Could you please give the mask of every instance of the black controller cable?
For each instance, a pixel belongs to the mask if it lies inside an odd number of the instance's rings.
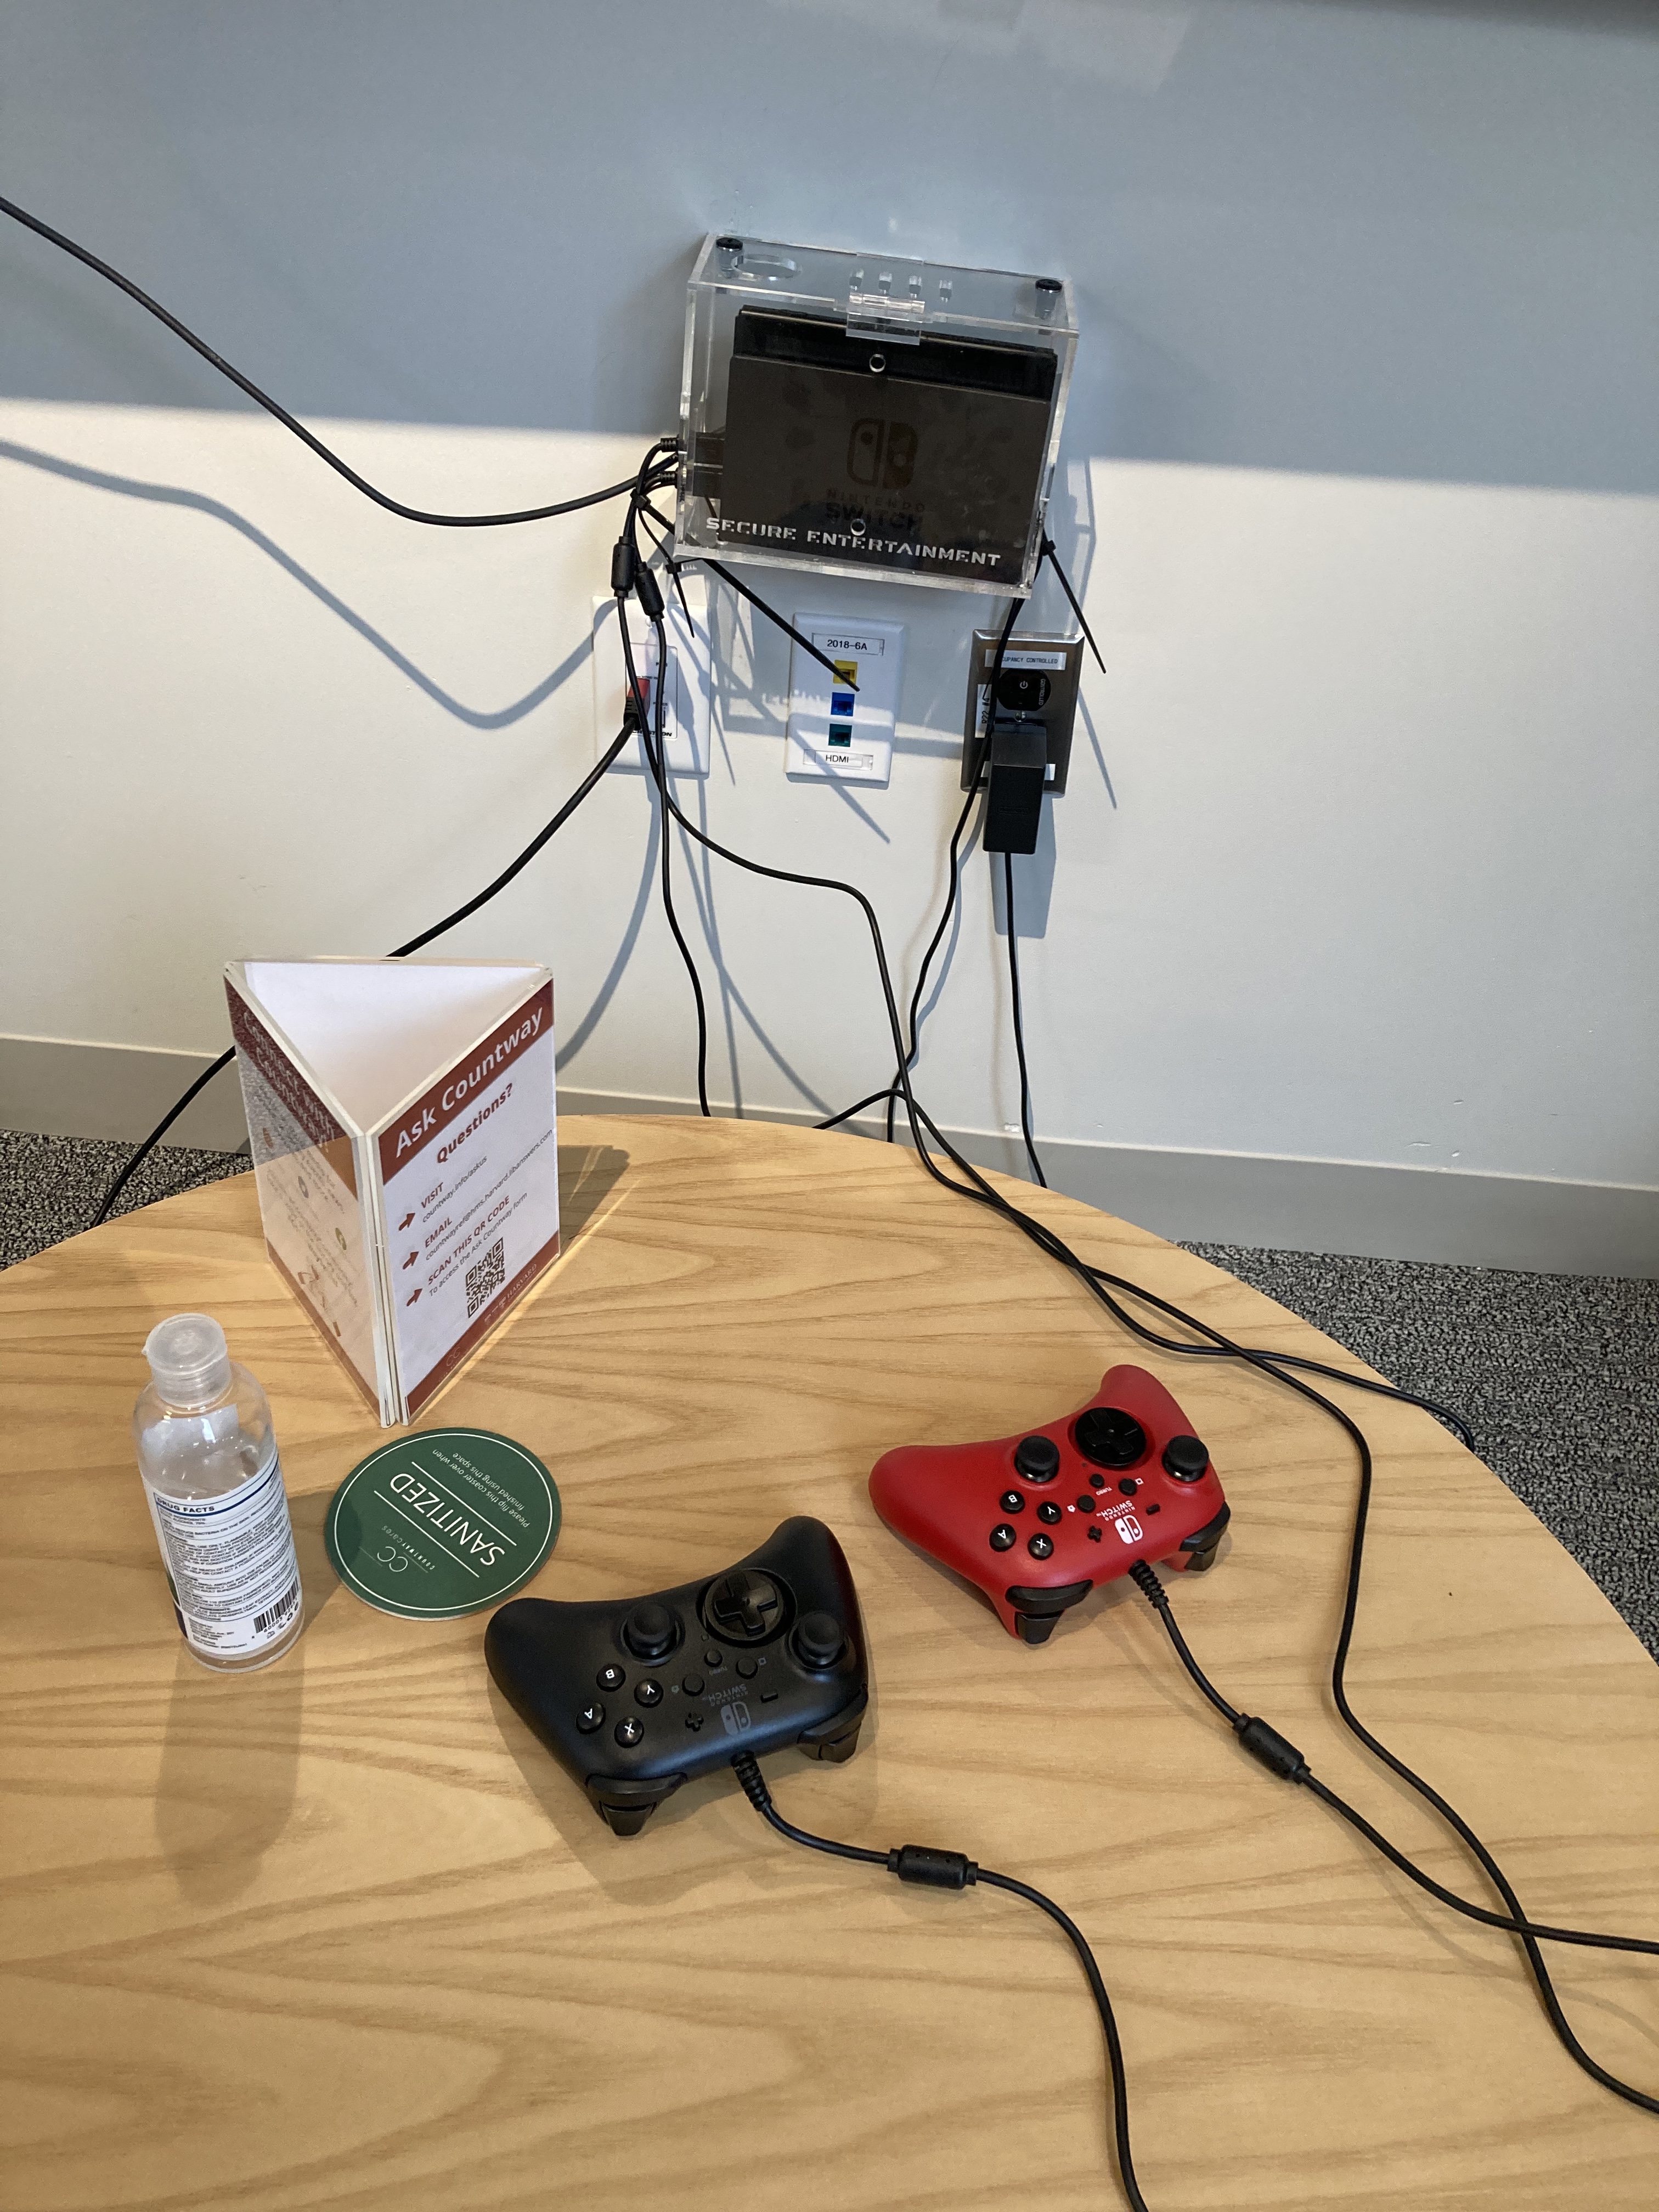
[[[629,711],[620,732],[582,782],[520,854],[484,889],[440,921],[392,951],[386,957],[404,958],[416,951],[475,913],[514,879],[584,802],[619,756],[638,727],[638,715]],[[91,1226],[95,1227],[106,1220],[134,1173],[198,1093],[236,1058],[234,1046],[227,1049],[199,1075],[131,1156],[108,1188]]]
[[[457,527],[492,527],[539,521],[569,514],[632,492],[637,480],[633,477],[570,500],[519,511],[481,514],[434,513],[412,507],[388,496],[363,477],[273,398],[128,277],[84,247],[9,199],[0,196],[0,212],[84,264],[121,290],[301,441],[354,488],[382,507],[404,519],[425,525]],[[664,448],[678,441],[664,441]]]
[[[1117,2166],[1132,2212],[1149,2212],[1135,2176],[1131,2153],[1124,2055],[1110,2000],[1091,1946],[1078,1926],[1057,1904],[1033,1887],[975,1864],[963,1853],[909,1844],[881,1852],[825,1838],[795,1826],[779,1813],[753,1754],[740,1752],[732,1764],[748,1800],[775,1831],[796,1844],[828,1855],[884,1869],[902,1881],[957,1892],[975,1885],[993,1887],[1034,1905],[1062,1930],[1079,1960],[1100,2019],[1108,2055]]]
[[[1432,1878],[1311,1771],[1302,1753],[1264,1719],[1242,1714],[1212,1686],[1195,1660],[1174,1616],[1170,1593],[1152,1567],[1143,1559],[1130,1568],[1130,1577],[1161,1618],[1179,1661],[1205,1697],[1233,1729],[1243,1747],[1279,1778],[1308,1789],[1424,1892],[1465,1917],[1522,1939],[1547,2011],[1559,2039],[1579,2064],[1598,2081],[1639,2108],[1659,2115],[1659,2099],[1632,2087],[1603,2069],[1582,2048],[1566,2020],[1537,1946],[1546,1941],[1597,1949],[1659,1957],[1659,1941],[1594,1933],[1533,1922],[1524,1917],[1514,1892],[1483,1850],[1480,1855],[1510,1911],[1501,1914],[1470,1903]]]
[[[1347,1433],[1359,1456],[1361,1477],[1352,1531],[1343,1620],[1331,1672],[1333,1698],[1346,1725],[1367,1748],[1410,1785],[1459,1836],[1502,1897],[1522,1942],[1550,2021],[1574,2061],[1613,2092],[1647,2109],[1651,2100],[1603,2069],[1581,2046],[1565,2021],[1535,1939],[1528,1934],[1518,1899],[1498,1863],[1481,1839],[1443,1796],[1371,1734],[1352,1710],[1346,1691],[1346,1671],[1356,1619],[1373,1476],[1371,1451],[1363,1431],[1340,1406],[1275,1362],[1275,1355],[1239,1345],[1206,1322],[1121,1277],[1086,1262],[1054,1231],[1006,1199],[944,1139],[915,1102],[906,1064],[899,1012],[878,917],[868,897],[852,884],[770,866],[735,853],[701,830],[665,792],[666,808],[696,842],[732,863],[762,877],[842,892],[857,902],[869,927],[913,1142],[926,1169],[945,1188],[983,1204],[1017,1227],[1043,1251],[1073,1273],[1123,1328],[1142,1340],[1176,1355],[1230,1356],[1259,1370],[1322,1409]],[[1117,1291],[1150,1305],[1190,1328],[1206,1341],[1198,1345],[1164,1335],[1134,1316],[1113,1292]],[[921,1133],[924,1121],[941,1150],[967,1180],[960,1182],[945,1173],[930,1152]],[[1639,1939],[1609,1939],[1608,1948],[1635,1948]]]

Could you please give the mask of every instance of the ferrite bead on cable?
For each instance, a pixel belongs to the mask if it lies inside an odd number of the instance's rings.
[[[659,620],[665,611],[665,600],[654,573],[643,562],[636,568],[634,577],[634,586],[641,611],[648,622]]]
[[[1263,1719],[1246,1717],[1237,1724],[1237,1739],[1252,1755],[1280,1778],[1289,1781],[1303,1781],[1308,1771],[1305,1759],[1298,1749]]]
[[[978,1866],[962,1853],[919,1846],[904,1846],[890,1849],[887,1862],[888,1869],[904,1881],[959,1891],[977,1881]]]

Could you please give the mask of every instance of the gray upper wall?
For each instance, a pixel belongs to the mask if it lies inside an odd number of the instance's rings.
[[[837,193],[833,242],[1069,273],[1078,283],[1084,338],[1067,441],[1071,453],[1376,476],[1651,494],[1659,475],[1659,10],[1639,5],[1375,6],[1352,0],[0,0],[0,188],[125,268],[297,412],[323,416],[630,432],[672,427],[677,410],[682,282],[696,239],[710,225],[821,237],[826,175]],[[129,303],[13,226],[0,226],[0,395],[217,408],[246,404]]]

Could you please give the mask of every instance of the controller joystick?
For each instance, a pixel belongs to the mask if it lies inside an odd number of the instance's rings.
[[[872,1499],[888,1526],[981,1589],[1011,1633],[1032,1644],[1046,1643],[1061,1618],[1097,1584],[1118,1578],[1141,1560],[1200,1572],[1212,1565],[1231,1513],[1209,1455],[1172,1395],[1146,1370],[1126,1364],[1108,1371],[1093,1401],[1074,1415],[995,1442],[956,1447],[902,1447],[884,1455],[869,1478]]]
[[[868,1695],[867,1661],[856,1595],[843,1551],[823,1522],[800,1516],[783,1522],[763,1547],[723,1573],[645,1597],[584,1604],[517,1598],[492,1615],[484,1639],[486,1662],[501,1692],[619,1836],[637,1835],[656,1807],[692,1777],[727,1765],[739,1748],[759,1757],[793,1745],[817,1759],[842,1762],[854,1754]],[[671,1666],[663,1663],[690,1641],[695,1647]]]
[[[678,1640],[675,1617],[661,1603],[651,1600],[635,1606],[622,1626],[622,1641],[635,1656],[649,1662],[662,1659],[672,1650]]]

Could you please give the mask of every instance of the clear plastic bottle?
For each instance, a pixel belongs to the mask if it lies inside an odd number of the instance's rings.
[[[159,1322],[144,1344],[153,1378],[137,1400],[132,1420],[140,1468],[181,1632],[193,1657],[217,1671],[249,1671],[268,1665],[292,1646],[303,1626],[303,1596],[275,1433],[265,1394],[250,1371],[229,1359],[224,1331],[210,1316],[186,1313]]]

